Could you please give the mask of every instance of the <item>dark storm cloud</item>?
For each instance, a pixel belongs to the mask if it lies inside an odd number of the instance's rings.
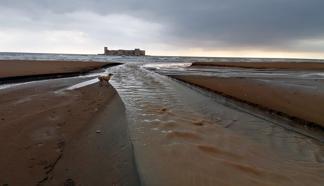
[[[200,1],[196,0],[106,0],[27,0],[23,1],[13,0],[0,0],[0,7],[10,9],[21,13],[21,16],[25,16],[35,20],[40,19],[45,19],[49,22],[53,21],[50,17],[46,17],[47,13],[63,15],[73,12],[92,12],[99,15],[105,15],[118,14],[127,15],[151,22],[161,24],[166,28],[160,36],[162,40],[176,46],[187,47],[199,47],[208,49],[241,48],[251,48],[274,49],[283,48],[287,50],[310,50],[317,51],[323,49],[323,46],[317,44],[312,48],[303,48],[297,45],[299,42],[323,40],[324,36],[324,0],[209,0]]]

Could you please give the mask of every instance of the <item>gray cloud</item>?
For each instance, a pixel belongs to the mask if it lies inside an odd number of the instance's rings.
[[[320,52],[324,48],[320,41],[324,41],[324,0],[309,0],[305,1],[297,0],[207,0],[200,1],[194,0],[94,0],[55,0],[26,0],[22,1],[14,0],[0,0],[0,8],[12,14],[0,27],[11,28],[17,27],[21,29],[35,27],[51,30],[79,30],[88,34],[98,40],[111,39],[105,35],[111,30],[110,25],[99,25],[105,22],[104,18],[113,15],[121,15],[143,21],[138,27],[144,26],[148,27],[160,25],[159,29],[148,30],[156,33],[150,35],[146,41],[144,37],[138,38],[138,42],[157,42],[166,43],[175,47],[184,48],[200,47],[210,50],[217,49],[253,49]],[[91,21],[84,12],[91,13],[100,17],[93,16]],[[126,28],[129,23],[121,23],[118,31],[122,30],[124,24]],[[110,32],[120,38],[126,35]],[[91,25],[81,25],[84,20]],[[102,17],[101,22],[94,19]]]

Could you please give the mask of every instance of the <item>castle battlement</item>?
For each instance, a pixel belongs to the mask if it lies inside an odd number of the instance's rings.
[[[108,47],[104,47],[104,55],[122,56],[145,56],[145,50],[136,49],[132,50],[121,50],[123,49],[115,50],[109,50]]]

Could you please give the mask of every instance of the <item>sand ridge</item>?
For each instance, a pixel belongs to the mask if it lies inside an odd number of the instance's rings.
[[[64,91],[63,87],[72,83],[80,81],[80,79],[72,79],[70,80],[54,80],[8,89],[0,92],[1,97],[0,112],[1,123],[0,124],[0,140],[1,146],[0,163],[2,168],[0,171],[0,183],[12,185],[34,185],[44,183],[51,179],[50,176],[58,162],[64,157],[64,153],[69,147],[71,140],[79,137],[81,132],[87,129],[90,125],[92,118],[96,116],[102,109],[107,104],[115,97],[116,93],[112,87],[100,87],[98,83],[74,90]]]
[[[198,67],[207,68],[205,67],[212,68],[218,68],[222,67],[229,68],[240,68],[261,69],[275,69],[296,70],[316,70],[324,71],[324,63],[322,62],[287,62],[281,61],[283,62],[193,62],[191,66],[196,68]]]
[[[284,85],[278,84],[274,81],[263,81],[259,79],[247,78],[224,78],[218,77],[196,76],[180,76],[175,75],[174,78],[220,93],[248,102],[276,111],[317,124],[324,127],[324,117],[322,113],[324,109],[324,96],[322,92],[310,91],[304,88],[304,89],[283,84]]]
[[[85,61],[51,61],[29,60],[0,60],[0,79],[7,78],[13,78],[30,76],[51,75],[60,74],[60,75],[72,73],[79,73],[88,72],[92,70],[99,69],[106,66],[112,66],[120,63],[105,62]]]

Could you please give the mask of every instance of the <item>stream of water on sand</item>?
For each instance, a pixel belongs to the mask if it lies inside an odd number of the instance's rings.
[[[254,166],[260,166],[269,172],[273,169],[294,169],[295,165],[305,172],[300,174],[308,175],[314,172],[319,174],[323,173],[324,165],[324,148],[322,143],[281,127],[273,122],[271,118],[259,117],[253,113],[237,109],[224,104],[227,100],[219,95],[217,99],[201,94],[166,76],[161,75],[146,69],[141,64],[128,64],[107,69],[111,73],[115,73],[111,83],[117,90],[126,106],[130,125],[130,132],[135,151],[139,171],[144,183],[161,185],[170,184],[190,185],[196,182],[209,184],[228,182],[215,177],[215,167],[208,169],[208,165],[213,165],[214,159],[199,160],[199,164],[195,163],[198,157],[204,155],[193,149],[197,147],[201,150],[218,154],[220,150],[211,148],[219,144],[235,156],[253,164],[260,161],[262,166],[258,164]],[[271,158],[261,155],[257,152],[251,155],[249,149],[249,142],[279,157],[281,163],[277,165],[270,160],[268,164],[264,162]],[[323,178],[314,176],[312,184],[322,182]],[[249,174],[245,167],[240,164],[241,175]],[[229,137],[233,135],[244,139],[236,142],[231,141],[236,137]],[[254,180],[262,182],[262,178],[250,176]],[[186,168],[186,159],[190,163],[190,169]],[[199,167],[203,170],[188,170]],[[192,176],[193,180],[188,179],[188,175]],[[180,176],[172,175],[180,172]],[[244,140],[249,141],[244,144]]]

